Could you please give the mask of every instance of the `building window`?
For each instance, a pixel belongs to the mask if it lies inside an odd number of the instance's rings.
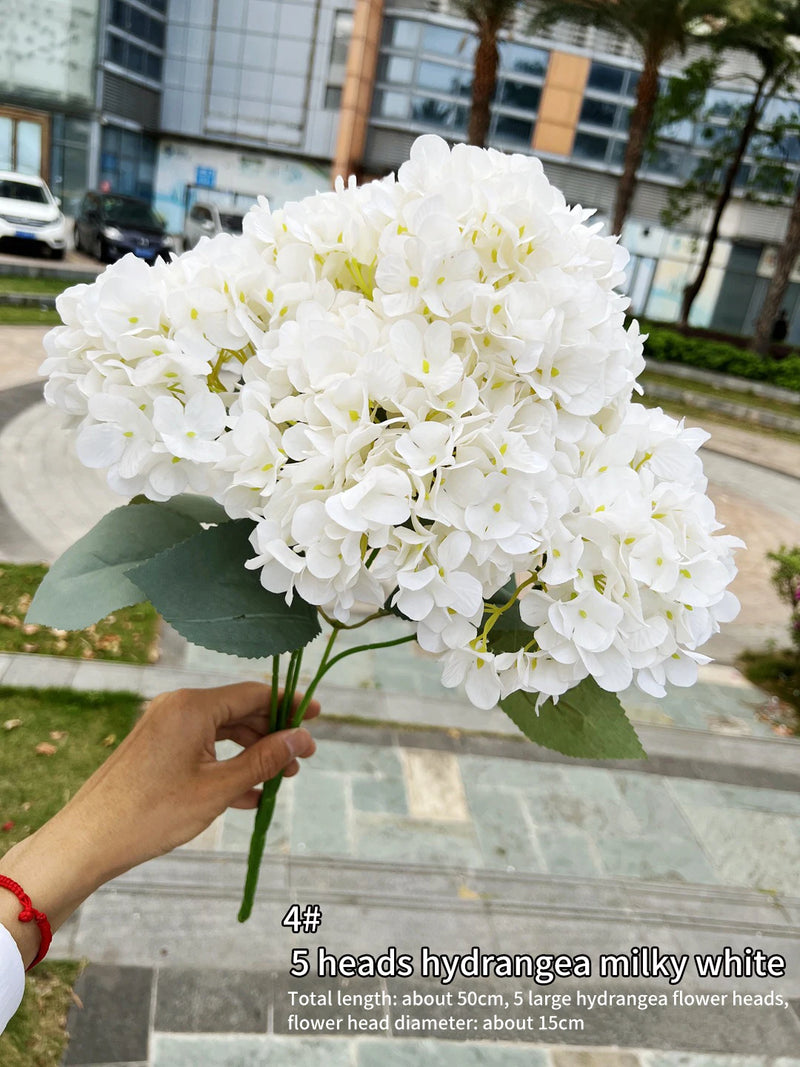
[[[330,54],[330,65],[346,67],[350,41],[352,37],[354,22],[352,12],[340,11],[335,13],[334,28]]]
[[[106,41],[106,60],[140,77],[160,83],[162,76],[165,37],[164,4],[146,3],[140,0],[110,0]]]
[[[495,121],[493,133],[495,139],[502,142],[509,142],[517,146],[531,147],[533,137],[533,121],[514,117],[502,114],[498,114]]]
[[[46,155],[49,141],[48,118],[37,114],[11,109],[0,109],[0,170],[13,171],[34,176],[49,178]]]
[[[417,20],[394,17],[385,20],[372,112],[375,119],[383,124],[411,122],[417,126],[434,129],[451,138],[464,138],[469,119],[476,37],[468,31]],[[534,125],[550,55],[546,50],[512,42],[502,42],[496,89],[493,99],[489,141],[505,147],[531,149]]]
[[[419,87],[439,91],[445,94],[459,96],[470,96],[472,87],[472,72],[446,65],[424,61],[420,63],[416,83]]]
[[[341,106],[342,96],[342,87],[329,85],[326,88],[324,102],[324,108],[328,110],[339,110]]]

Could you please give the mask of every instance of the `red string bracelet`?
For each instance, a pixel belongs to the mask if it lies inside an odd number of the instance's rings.
[[[44,959],[52,941],[52,931],[47,916],[33,907],[30,897],[26,894],[20,885],[7,876],[0,875],[0,887],[4,888],[16,895],[22,905],[22,909],[18,916],[18,920],[23,923],[35,921],[39,928],[41,936],[40,948],[35,958],[26,970],[29,971]]]

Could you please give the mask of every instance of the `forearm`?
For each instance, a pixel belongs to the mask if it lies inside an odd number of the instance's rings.
[[[28,838],[15,846],[0,860],[0,873],[15,881],[31,899],[33,907],[46,915],[54,933],[80,904],[114,872],[103,871],[95,856],[97,849],[87,839],[78,819],[66,810]],[[0,920],[18,944],[25,966],[29,966],[38,953],[40,942],[40,931],[35,921],[19,922],[21,904],[14,894],[6,889],[0,889]]]

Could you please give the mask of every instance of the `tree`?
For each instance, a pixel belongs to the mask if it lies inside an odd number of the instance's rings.
[[[783,243],[779,250],[773,274],[757,322],[752,347],[759,353],[763,355],[768,352],[774,323],[777,317],[788,285],[791,272],[800,252],[800,188],[792,205],[789,222]]]
[[[748,149],[764,150],[773,158],[782,133],[780,123],[763,133],[761,146],[755,145],[767,103],[779,92],[790,87],[798,72],[798,55],[792,39],[800,32],[800,2],[795,0],[755,5],[741,18],[729,18],[716,34],[712,45],[717,60],[725,49],[749,52],[759,61],[760,71],[754,82],[753,94],[748,104],[729,117],[728,129],[692,177],[696,188],[704,191],[707,199],[713,199],[714,207],[702,261],[692,281],[683,288],[680,323],[686,325],[693,304],[705,279],[719,234],[723,214],[732,197],[735,182]],[[757,169],[762,181],[754,181],[751,195],[779,193],[782,176],[777,168],[764,165]]]
[[[471,108],[468,132],[469,144],[485,147],[491,116],[491,104],[495,91],[499,61],[498,37],[502,30],[509,29],[517,9],[524,0],[455,0],[455,7],[477,27],[478,45],[474,60]]]
[[[728,15],[736,0],[609,0],[543,0],[531,25],[532,32],[538,32],[563,19],[626,34],[634,40],[641,54],[643,67],[638,84],[635,104],[630,117],[629,132],[622,174],[618,182],[612,227],[613,232],[620,233],[629,212],[659,93],[659,72],[664,63],[677,54],[683,53],[700,27],[714,29],[715,21]],[[745,5],[748,0],[737,0]]]

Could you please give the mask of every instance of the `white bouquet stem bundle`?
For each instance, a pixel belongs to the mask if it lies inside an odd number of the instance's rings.
[[[55,565],[32,606],[31,618],[65,628],[85,625],[120,605],[147,598],[190,641],[243,656],[292,654],[285,689],[290,701],[303,648],[327,621],[333,631],[393,612],[411,622],[418,645],[441,659],[443,685],[461,685],[477,708],[502,707],[529,738],[571,754],[599,757],[641,756],[641,748],[615,694],[632,685],[663,696],[667,682],[690,685],[705,657],[696,650],[739,609],[729,590],[737,539],[719,534],[697,450],[707,435],[632,401],[644,362],[638,325],[625,322],[624,250],[549,184],[538,161],[422,137],[396,176],[359,187],[351,183],[272,212],[264,200],[247,215],[242,237],[220,236],[152,269],[131,256],[103,272],[95,284],[69,289],[57,302],[64,324],[48,334],[45,398],[76,418],[78,455],[87,466],[105,468],[110,486],[135,501],[111,514]],[[316,679],[337,661],[329,647]]]

